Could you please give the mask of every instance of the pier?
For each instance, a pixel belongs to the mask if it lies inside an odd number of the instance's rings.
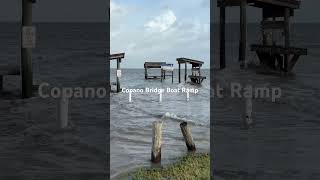
[[[286,73],[291,72],[295,65],[301,55],[307,55],[307,49],[294,47],[290,46],[290,19],[294,14],[294,10],[300,8],[300,1],[294,0],[218,0],[217,5],[220,9],[220,69],[226,68],[225,51],[225,7],[240,7],[240,29],[239,52],[239,60],[241,69],[245,66],[245,62],[247,58],[247,12],[246,8],[248,5],[254,7],[262,9],[261,33],[263,38],[262,44],[256,45],[258,44],[251,45],[251,51],[255,51],[258,56],[261,65],[270,69]],[[273,34],[276,34],[275,30],[280,30],[283,32],[284,42],[278,42],[273,38]],[[272,35],[268,37],[268,33]]]
[[[185,68],[184,79],[185,83],[187,80],[187,64],[191,64],[192,65],[191,72],[192,70],[192,75],[189,75],[190,81],[197,84],[201,84],[206,77],[205,76],[201,76],[201,71],[200,69],[204,62],[197,60],[190,59],[186,58],[177,58],[177,60],[179,67],[179,83],[181,83],[181,64],[185,64]]]
[[[109,59],[110,60],[116,60],[117,62],[117,75],[116,73],[117,79],[116,77],[117,81],[116,84],[117,86],[117,90],[115,91],[119,92],[121,91],[120,82],[121,73],[120,64],[122,60],[123,58],[124,60],[125,54],[126,53],[119,53],[117,54],[110,54]]]
[[[173,64],[168,64],[165,62],[145,62],[144,64],[145,74],[145,78],[146,80],[151,79],[161,79],[161,83],[163,80],[164,79],[166,79],[166,76],[171,76],[172,80],[172,84],[173,82],[173,76],[174,78],[173,69]],[[160,76],[156,75],[154,75],[150,76],[148,73],[149,68],[150,69],[160,69]],[[171,72],[171,74],[166,74],[167,72]]]

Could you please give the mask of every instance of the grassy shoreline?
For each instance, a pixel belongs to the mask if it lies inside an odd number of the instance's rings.
[[[144,168],[140,169],[133,173],[132,174],[133,179],[136,180],[159,180],[166,179],[170,180],[177,179],[210,179],[210,155],[207,153],[204,153],[200,154],[189,154],[181,158],[179,158],[177,162],[165,167],[159,168]]]

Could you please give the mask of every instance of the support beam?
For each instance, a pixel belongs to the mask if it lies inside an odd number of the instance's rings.
[[[184,79],[186,83],[187,80],[187,63],[185,63],[185,78]]]
[[[4,76],[0,75],[0,93],[3,89],[3,77]]]
[[[245,0],[241,0],[240,13],[240,49],[239,56],[240,66],[242,69],[245,65],[246,56],[247,32],[247,22],[246,11],[247,1]]]
[[[224,69],[226,67],[225,52],[225,8],[226,7],[222,6],[220,8],[220,69]]]
[[[122,91],[120,89],[120,77],[117,76],[117,92],[118,92]],[[117,70],[120,70],[120,63],[121,59],[117,59]]]
[[[32,74],[32,49],[30,48],[23,48],[23,47],[21,42],[21,82],[22,94],[22,98],[28,98],[32,97],[32,87],[33,83]],[[22,0],[22,20],[21,35],[23,27],[28,26],[32,26],[32,1],[30,0]],[[22,43],[22,39],[21,38],[21,41]]]
[[[145,79],[147,79],[148,78],[147,69],[145,66]]]
[[[290,46],[290,9],[288,8],[285,9],[284,24],[284,28],[285,44],[285,48],[289,48]],[[284,59],[284,68],[285,72],[288,72],[289,55],[287,54],[285,54]]]
[[[172,70],[172,84],[173,82],[174,72]]]
[[[179,62],[179,83],[181,83],[181,64]]]

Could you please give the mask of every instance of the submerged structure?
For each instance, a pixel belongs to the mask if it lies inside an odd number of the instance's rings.
[[[226,7],[231,7],[236,6],[240,7],[240,31],[239,54],[239,60],[241,68],[245,66],[247,47],[247,27],[246,6],[251,6],[262,9],[262,20],[261,24],[262,44],[257,44],[251,45],[251,50],[257,53],[261,65],[278,71],[287,73],[291,71],[301,55],[307,55],[307,49],[294,47],[290,46],[290,19],[294,14],[294,10],[300,8],[300,1],[294,0],[218,0],[218,6],[220,9],[220,69],[224,69],[226,67],[225,42],[225,12]],[[284,37],[284,42],[276,42],[272,35],[277,30],[281,30]]]
[[[145,74],[145,78],[146,80],[151,79],[155,79],[160,78],[161,80],[166,79],[166,76],[171,76],[172,80],[172,84],[173,82],[173,64],[168,64],[165,62],[145,62],[144,64]],[[159,69],[160,71],[160,75],[154,75],[150,76],[148,73],[149,68],[150,69]],[[167,72],[171,72],[171,74],[166,74]]]
[[[117,62],[117,69],[116,73],[118,74],[116,74],[117,80],[116,84],[117,86],[117,90],[115,91],[120,92],[121,90],[120,85],[120,81],[121,73],[120,64],[122,60],[125,56],[125,53],[120,53],[116,54],[110,54],[109,59],[110,60],[116,60]]]
[[[186,83],[187,79],[187,64],[191,64],[192,66],[191,70],[192,74],[193,75],[189,75],[190,81],[197,84],[201,84],[206,77],[205,76],[201,76],[201,72],[200,67],[201,69],[202,64],[204,64],[204,62],[197,60],[185,58],[177,58],[177,60],[179,67],[179,83],[181,83],[181,64],[185,64],[185,73],[184,79]]]

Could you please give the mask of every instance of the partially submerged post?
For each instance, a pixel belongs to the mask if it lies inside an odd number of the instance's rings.
[[[58,122],[60,123],[60,128],[64,129],[65,128],[68,126],[69,114],[69,99],[63,94],[61,98],[58,100],[57,115]]]
[[[188,149],[188,151],[196,151],[196,147],[194,142],[193,141],[193,140],[190,128],[188,127],[188,123],[186,122],[182,122],[180,125],[181,131],[183,135],[186,145]]]
[[[252,97],[246,97],[245,100],[245,122],[247,127],[249,127],[253,124],[252,113]]]
[[[153,132],[152,143],[151,160],[153,163],[157,163],[161,161],[161,152],[162,134],[162,128],[163,122],[161,121],[156,121],[154,122],[153,123]]]
[[[22,16],[21,43],[21,80],[22,98],[28,98],[32,97],[33,82],[32,69],[32,54],[33,42],[35,37],[32,26],[32,4],[36,1],[30,0],[22,0]]]
[[[187,79],[187,64],[191,64],[192,66],[192,70],[191,68],[192,74],[193,75],[189,75],[190,80],[194,83],[199,84],[201,84],[206,77],[205,76],[201,76],[201,72],[200,67],[201,69],[202,64],[204,64],[204,62],[196,60],[185,58],[177,58],[177,61],[179,65],[179,84],[181,81],[180,76],[181,78],[180,71],[181,73],[180,67],[181,69],[181,64],[185,64],[185,83]]]
[[[125,56],[125,53],[120,53],[116,54],[111,54],[109,58],[109,60],[116,60],[117,62],[117,70],[116,74],[117,78],[117,92],[120,92],[121,91],[120,82],[121,73],[120,64],[122,60]]]

